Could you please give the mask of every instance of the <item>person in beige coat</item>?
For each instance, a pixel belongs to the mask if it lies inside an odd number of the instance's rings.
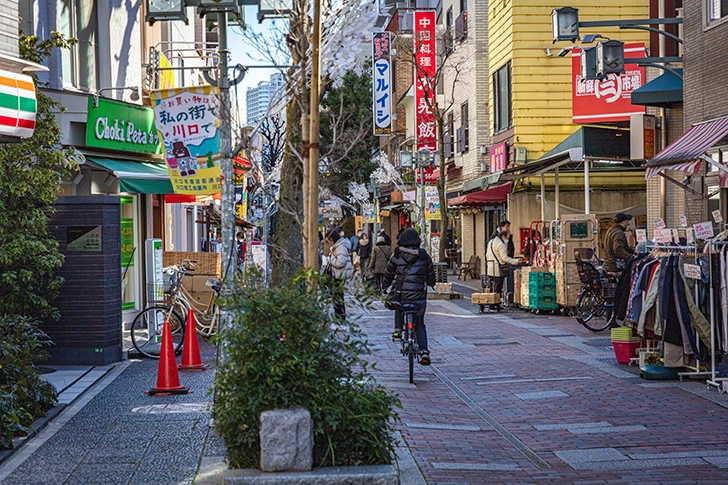
[[[373,275],[375,279],[375,289],[379,294],[382,290],[382,283],[387,264],[391,256],[391,247],[386,243],[386,239],[382,236],[378,236],[375,247],[373,249],[369,261],[369,274]]]
[[[499,294],[502,293],[503,286],[506,275],[507,277],[506,269],[508,265],[515,265],[520,263],[520,260],[508,256],[507,247],[507,243],[510,233],[508,230],[503,230],[495,237],[490,240],[487,247],[486,258],[486,273],[492,283],[492,291]],[[492,305],[491,308],[496,307],[498,305]]]

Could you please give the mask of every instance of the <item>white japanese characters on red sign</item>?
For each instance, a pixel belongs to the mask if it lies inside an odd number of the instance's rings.
[[[437,142],[436,121],[433,109],[434,109],[436,101],[436,20],[434,11],[414,11],[414,17],[415,39],[414,37],[415,59],[415,122],[416,150],[428,150],[434,153],[437,149]]]

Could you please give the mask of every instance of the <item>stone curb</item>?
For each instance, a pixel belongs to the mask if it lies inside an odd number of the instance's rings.
[[[391,465],[384,465],[380,466],[325,467],[306,472],[288,472],[266,473],[256,469],[230,469],[225,472],[225,485],[365,485],[399,485],[399,479],[396,467]]]
[[[12,449],[0,451],[0,465],[10,458],[16,453],[28,442],[42,430],[64,409],[69,405],[67,404],[58,404],[52,408],[42,417],[36,420],[31,426],[27,435],[14,438],[13,443],[14,447]]]

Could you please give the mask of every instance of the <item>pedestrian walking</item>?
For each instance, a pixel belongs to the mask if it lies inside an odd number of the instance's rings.
[[[391,284],[400,291],[398,295],[392,295],[402,304],[409,303],[417,305],[418,311],[414,318],[414,329],[420,351],[420,364],[427,365],[431,363],[427,340],[427,334],[424,319],[427,302],[427,286],[434,287],[436,283],[434,267],[431,257],[424,249],[420,248],[421,242],[420,236],[414,228],[409,228],[402,232],[398,240],[398,244],[385,270],[382,288],[387,289]],[[403,314],[399,311],[395,311],[395,330],[392,337],[394,341],[401,340],[401,334],[403,326]]]
[[[383,289],[382,285],[385,271],[391,255],[391,249],[384,237],[380,235],[377,239],[376,246],[372,249],[372,253],[370,258],[368,272],[374,276],[375,288],[377,293],[381,293]]]
[[[379,236],[383,237],[385,241],[385,243],[390,249],[391,251],[391,245],[392,243],[391,238],[386,232],[384,227],[381,227],[379,231]]]
[[[329,274],[331,281],[329,287],[332,294],[335,315],[342,320],[346,318],[346,312],[344,296],[344,292],[346,280],[352,276],[353,270],[352,262],[349,255],[351,246],[350,241],[346,238],[341,236],[342,231],[334,229],[326,236],[331,246],[328,267],[325,272]]]
[[[363,281],[366,281],[369,275],[368,269],[370,256],[372,250],[372,246],[369,239],[367,234],[363,233],[359,241],[359,246],[358,251],[359,259],[360,275]]]
[[[491,290],[495,293],[502,294],[504,280],[510,271],[509,265],[516,265],[520,263],[519,260],[508,256],[507,244],[510,233],[507,229],[499,233],[498,236],[490,240],[487,246],[486,259],[486,273],[491,282]],[[500,304],[489,305],[492,310],[500,310]]]

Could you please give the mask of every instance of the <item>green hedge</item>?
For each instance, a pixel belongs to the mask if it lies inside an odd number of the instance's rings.
[[[37,364],[46,357],[46,353],[40,350],[40,346],[50,344],[48,337],[40,330],[32,319],[15,315],[0,316],[0,390],[0,448],[8,449],[13,447],[13,437],[27,433],[28,428],[37,418],[42,416],[57,403],[57,393],[52,385],[41,379]]]
[[[213,414],[216,428],[226,443],[228,463],[234,468],[258,468],[260,463],[259,416],[265,410],[304,407],[310,411],[314,425],[314,466],[374,465],[391,463],[393,454],[392,421],[397,418],[395,408],[400,406],[398,398],[388,392],[371,377],[365,356],[370,353],[369,344],[355,322],[348,322],[344,333],[331,330],[333,322],[329,315],[330,299],[327,293],[309,290],[302,274],[282,286],[266,287],[249,279],[241,284],[228,301],[228,307],[234,314],[232,328],[221,333],[219,338],[227,354],[216,375]]]

